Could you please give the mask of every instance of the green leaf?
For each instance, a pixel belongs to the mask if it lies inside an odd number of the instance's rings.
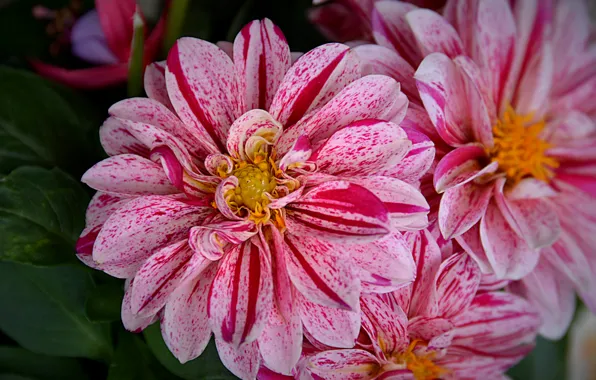
[[[119,335],[118,342],[114,357],[109,369],[107,380],[162,380],[169,375],[170,379],[174,377],[169,374],[157,363],[158,368],[156,366],[155,359],[146,345],[139,337],[131,333],[122,330]]]
[[[41,265],[54,264],[74,259],[74,246],[78,237],[84,226],[84,211],[90,199],[79,183],[58,169],[49,170],[33,167],[21,167],[7,176],[0,178],[0,260],[4,260]]]
[[[124,292],[122,283],[118,284],[109,283],[97,287],[92,291],[87,299],[85,306],[85,311],[88,318],[94,322],[110,322],[120,320],[121,312],[121,306]]]
[[[84,305],[88,294],[95,286],[88,271],[82,266],[67,265],[39,268],[26,265],[5,262],[0,264],[0,304],[2,308],[0,315],[0,330],[28,350],[41,354],[74,357],[86,357],[96,359],[108,359],[112,353],[111,341],[109,325],[91,323],[84,314]]]
[[[61,379],[62,380],[83,380],[88,378],[78,361],[72,358],[65,358],[36,354],[19,347],[0,346],[0,372],[32,377],[36,379],[45,380]]]
[[[71,91],[64,89],[56,92],[55,85],[48,85],[48,82],[33,74],[0,66],[0,173],[6,173],[20,166],[27,165],[36,165],[48,167],[59,166],[74,174],[79,175],[94,162],[97,151],[96,145],[90,141],[89,131],[100,126],[89,113],[80,113],[59,94]]]
[[[166,27],[166,31],[163,43],[163,50],[166,55],[176,41],[181,35],[181,31],[184,25],[185,18],[188,14],[187,9],[189,4],[189,0],[179,0],[170,3],[169,6]]]
[[[236,379],[236,377],[227,370],[220,360],[213,339],[209,344],[201,356],[182,365],[171,353],[162,338],[159,323],[155,323],[144,330],[144,335],[148,345],[151,350],[164,367],[176,375],[184,379],[191,380],[215,380]]]

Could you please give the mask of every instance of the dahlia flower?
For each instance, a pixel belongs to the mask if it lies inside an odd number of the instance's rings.
[[[153,63],[146,72],[145,88],[149,98],[128,99],[115,104],[100,131],[102,146],[111,157],[97,164],[83,176],[83,181],[98,191],[88,208],[86,228],[79,239],[78,253],[81,260],[113,276],[127,279],[127,289],[122,307],[123,322],[129,330],[140,330],[160,317],[163,338],[174,355],[183,363],[200,355],[213,333],[221,360],[237,377],[254,378],[262,361],[274,371],[289,374],[300,356],[304,331],[329,346],[351,347],[360,329],[360,292],[390,292],[410,283],[414,276],[414,263],[400,231],[421,229],[427,225],[428,204],[415,185],[415,167],[425,171],[433,160],[432,146],[422,134],[399,127],[408,106],[396,80],[381,75],[361,76],[358,58],[345,44],[327,44],[310,51],[290,65],[290,51],[282,32],[268,20],[254,21],[243,28],[234,41],[233,60],[215,44],[192,38],[181,38],[170,51],[166,63]]]
[[[41,75],[71,87],[87,89],[93,89],[111,86],[126,82],[128,75],[129,63],[133,34],[133,21],[135,17],[135,12],[140,12],[134,0],[96,0],[95,4],[96,8],[86,13],[69,25],[64,24],[62,10],[52,11],[38,5],[34,10],[34,14],[37,18],[46,19],[55,19],[55,29],[61,29],[67,37],[65,43],[70,45],[72,54],[95,67],[80,69],[68,69],[55,66],[36,60],[31,61],[33,68]],[[165,28],[165,17],[162,17],[146,39],[144,46],[144,53],[146,62],[153,61],[159,49]],[[69,18],[75,17],[69,13]],[[142,22],[142,17],[136,16]]]
[[[392,293],[361,295],[362,331],[353,349],[336,349],[325,346],[314,340],[296,369],[302,379],[414,379],[418,380],[443,379],[505,379],[504,371],[523,358],[533,347],[540,319],[529,303],[522,298],[510,293],[495,291],[477,293],[481,280],[481,272],[477,264],[466,253],[458,252],[442,262],[439,247],[428,232],[409,233],[417,266],[418,277],[412,285]]]

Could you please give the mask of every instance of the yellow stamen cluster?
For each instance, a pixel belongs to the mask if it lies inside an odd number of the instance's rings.
[[[504,172],[510,184],[515,184],[525,178],[532,177],[547,182],[554,176],[553,169],[557,168],[559,164],[554,158],[547,155],[546,152],[552,145],[541,139],[540,134],[545,126],[544,120],[534,121],[533,115],[519,115],[509,106],[503,116],[493,127],[494,146],[486,150],[492,161],[498,162],[500,171]]]
[[[433,380],[441,378],[441,376],[447,373],[447,370],[433,363],[434,353],[422,354],[415,354],[414,350],[421,341],[416,339],[411,342],[405,352],[398,354],[395,358],[397,362],[404,363],[407,369],[411,371],[416,380]]]

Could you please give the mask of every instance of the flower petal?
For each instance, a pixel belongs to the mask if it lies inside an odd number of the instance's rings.
[[[406,14],[405,18],[415,37],[422,56],[426,56],[432,53],[437,52],[443,53],[451,58],[454,58],[459,55],[463,54],[463,45],[457,33],[451,24],[448,23],[442,16],[435,12],[428,9],[416,9]]]
[[[109,265],[111,269],[104,269],[107,273],[120,278],[127,278],[133,276],[145,260],[161,247],[186,237],[190,228],[195,224],[201,224],[206,215],[211,210],[203,207],[190,205],[181,201],[164,196],[148,196],[135,199],[122,206],[107,219],[94,244],[93,259],[102,265]]]
[[[290,50],[282,31],[267,18],[261,21],[255,20],[246,25],[235,38],[233,52],[234,62],[239,81],[239,92],[244,98],[244,110],[259,109],[269,109],[274,96],[286,72],[291,65]]]
[[[476,223],[472,227],[462,234],[454,238],[457,242],[466,252],[469,255],[474,259],[479,266],[483,274],[489,274],[493,275],[493,270],[483,247],[480,235],[480,223]]]
[[[499,279],[508,279],[515,280],[520,279],[529,273],[536,266],[539,256],[538,250],[530,248],[514,231],[510,226],[496,204],[494,200],[489,203],[485,214],[480,223],[480,234],[482,243],[487,257],[495,273]]]
[[[148,97],[159,102],[171,110],[174,109],[169,98],[166,86],[165,71],[166,61],[159,61],[147,65],[144,76],[144,88]]]
[[[465,232],[480,220],[484,215],[490,200],[492,198],[494,185],[490,184],[484,185],[480,185],[470,182],[463,185],[448,189],[443,195],[440,202],[438,220],[441,232],[445,239],[449,239]]]
[[[127,330],[136,333],[140,332],[153,323],[159,318],[157,314],[145,316],[138,316],[137,314],[133,314],[131,310],[131,306],[132,286],[135,281],[131,279],[125,282],[125,291],[124,296],[122,301],[121,312],[121,317],[123,325]]]
[[[345,349],[343,350],[330,350],[321,352],[309,358],[306,366],[307,370],[320,379],[335,380],[363,380],[375,378],[381,366],[378,362],[375,356],[366,351],[359,349]]]
[[[451,146],[457,146],[473,141],[473,134],[468,121],[469,111],[464,81],[461,73],[453,61],[442,53],[433,53],[425,57],[415,73],[416,82],[423,103],[432,122],[443,140]]]
[[[125,124],[119,119],[112,117],[110,117],[104,121],[99,131],[101,145],[107,154],[111,156],[122,154],[132,153],[147,158],[149,157],[150,149],[129,132]]]
[[[166,304],[161,323],[161,330],[164,341],[171,352],[182,364],[201,355],[208,343],[211,336],[211,329],[208,322],[207,312],[209,291],[217,270],[217,264],[211,264],[193,280],[179,287],[171,296]]]
[[[355,121],[366,119],[374,119],[387,120],[399,123],[405,115],[408,104],[408,99],[400,90],[400,85],[394,79],[380,75],[369,75],[354,81],[348,85],[328,102],[315,112],[310,113],[292,126],[286,125],[284,132],[276,146],[279,153],[285,153],[299,136],[304,135],[309,137],[312,144],[329,137],[339,129]]]
[[[403,57],[414,67],[418,66],[422,56],[413,33],[406,20],[406,14],[418,8],[414,5],[404,2],[384,1],[380,1],[375,3],[371,18],[374,37],[377,44],[396,50],[399,55]]]
[[[306,114],[328,102],[333,96],[350,83],[359,77],[359,67],[357,57],[350,50],[348,46],[342,44],[332,43],[316,48],[306,53],[290,68],[279,87],[271,104],[270,111],[272,116],[287,128],[294,124]]]
[[[283,157],[279,162],[279,166],[280,170],[285,171],[294,166],[298,165],[307,161],[311,157],[312,151],[310,142],[307,136],[301,135],[296,140],[290,149]]]
[[[226,243],[234,245],[238,245],[249,239],[257,233],[254,222],[246,220],[236,221],[223,220],[222,222],[210,223],[205,225],[192,227],[189,236],[189,245],[194,252],[214,261],[221,259],[224,253],[224,247]]]
[[[466,253],[460,253],[451,256],[442,263],[438,273],[436,282],[438,298],[439,312],[441,316],[448,319],[464,310],[469,306],[476,294],[481,278],[480,268]]]
[[[333,252],[340,248],[307,236],[295,236],[287,233],[284,242],[286,253],[286,263],[288,274],[294,286],[309,301],[326,306],[351,310],[356,310],[360,293],[360,281],[351,268],[350,262],[343,257],[336,256]]]
[[[229,128],[239,112],[240,100],[236,99],[237,91],[233,62],[224,52],[215,45],[205,41],[189,37],[185,37],[178,40],[169,52],[167,61],[166,82],[171,101],[177,113],[184,123],[192,128],[193,132],[198,136],[210,153],[224,152],[224,144]]]
[[[558,270],[545,258],[541,257],[535,269],[520,281],[511,283],[508,288],[512,293],[520,295],[530,302],[540,314],[542,321],[540,329],[540,334],[548,339],[557,340],[563,337],[567,331],[572,321],[576,308],[575,291],[571,282],[560,274]]]
[[[276,142],[279,134],[284,127],[278,122],[266,111],[259,109],[254,109],[247,112],[234,121],[230,129],[227,139],[227,150],[232,157],[245,160],[254,158],[248,150],[248,143],[253,136],[262,137],[270,144]]]
[[[318,341],[328,346],[343,348],[349,348],[353,347],[360,331],[361,317],[359,303],[356,311],[351,311],[334,308],[326,307],[309,301],[297,293],[296,298],[299,305],[302,322],[306,330]]]
[[[390,231],[390,223],[388,211],[383,202],[363,187],[344,181],[333,181],[324,183],[315,187],[308,192],[298,201],[285,206],[288,213],[288,231],[296,234],[313,236],[331,239],[344,239],[351,237],[357,240],[375,238]]]
[[[228,252],[222,261],[212,285],[209,306],[209,321],[217,339],[237,347],[245,346],[257,339],[265,326],[270,313],[272,296],[272,284],[271,269],[267,258],[262,250],[251,242],[247,241],[241,245],[235,247]]]
[[[486,153],[483,147],[476,145],[467,145],[455,149],[444,156],[438,163],[435,169],[433,181],[435,188],[438,193],[442,193],[451,188],[465,184],[484,174],[493,173],[498,169],[498,162],[493,162],[483,168],[479,161],[486,158]]]
[[[367,333],[370,338],[377,355],[382,357],[387,353],[401,352],[409,346],[410,339],[408,335],[408,320],[406,314],[399,308],[393,308],[388,305],[381,296],[370,294],[361,296],[362,322],[362,327]]]
[[[94,189],[113,195],[161,195],[177,193],[178,191],[170,182],[161,165],[157,164],[152,161],[137,155],[129,154],[123,154],[117,156],[111,157],[104,160],[95,165],[84,174],[81,181]]]
[[[248,343],[238,347],[224,341],[216,338],[215,341],[220,360],[233,374],[242,379],[255,379],[259,369],[261,360],[257,342]]]
[[[313,154],[310,159],[315,162],[321,172],[345,177],[372,174],[391,167],[399,163],[409,150],[411,143],[407,138],[406,134],[397,124],[371,119],[356,121],[336,132],[319,147]]]
[[[130,45],[133,34],[133,18],[136,8],[136,2],[127,0],[121,1],[101,1],[96,6],[102,29],[105,35],[110,50],[122,61],[126,61],[130,53]]]
[[[384,293],[393,291],[413,282],[415,275],[415,265],[409,247],[403,237],[398,233],[394,233],[374,242],[363,244],[353,244],[349,246],[350,248],[352,260],[360,270],[360,277],[362,284],[363,291],[370,293]]]

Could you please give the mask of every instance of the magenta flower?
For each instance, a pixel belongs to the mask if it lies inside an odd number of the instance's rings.
[[[69,86],[78,88],[93,89],[111,86],[126,82],[128,75],[130,50],[132,45],[133,31],[133,19],[137,8],[135,0],[96,0],[96,8],[88,12],[74,22],[71,29],[68,33],[72,54],[94,66],[90,68],[78,69],[66,69],[35,60],[31,62],[34,69],[41,75]],[[147,34],[144,52],[146,63],[154,60],[160,46],[165,27],[165,17],[162,17],[152,31]],[[53,12],[38,6],[35,11],[38,17],[51,16]]]
[[[375,40],[382,46],[364,45],[354,49],[366,62],[368,72],[388,74],[400,81],[411,102],[406,120],[416,120],[417,103],[421,100],[435,129],[430,131],[424,116],[419,116],[415,127],[435,141],[439,161],[434,171],[434,189],[443,196],[437,202],[439,227],[445,239],[454,238],[478,263],[484,273],[493,273],[500,279],[520,280],[537,268],[524,286],[534,287],[523,291],[544,314],[545,324],[541,331],[546,337],[559,337],[565,332],[572,313],[574,292],[578,292],[588,306],[595,311],[596,263],[591,249],[594,236],[596,133],[594,118],[596,111],[591,100],[596,84],[594,47],[589,44],[590,24],[584,1],[558,1],[550,8],[549,2],[461,1],[447,2],[443,15],[405,3],[387,1],[377,2],[372,24]],[[423,189],[432,208],[436,199]],[[536,267],[541,255],[546,262]]]
[[[413,284],[392,293],[380,295],[365,295],[361,296],[362,331],[353,349],[335,349],[324,346],[312,339],[313,348],[307,350],[297,369],[303,379],[414,379],[418,380],[445,379],[506,379],[504,372],[531,351],[540,321],[539,316],[527,301],[520,297],[509,293],[496,291],[480,292],[481,274],[480,267],[466,254],[461,251],[442,262],[439,247],[428,232],[408,233],[419,275]]]
[[[180,362],[199,357],[213,333],[222,362],[240,378],[254,378],[261,361],[277,372],[289,374],[301,354],[303,329],[320,341],[335,347],[351,347],[360,329],[360,292],[391,292],[414,280],[414,263],[400,231],[424,228],[427,224],[428,204],[414,185],[433,160],[433,146],[423,134],[398,126],[407,111],[407,100],[396,81],[381,75],[361,76],[358,58],[346,45],[328,44],[310,51],[290,65],[290,50],[281,31],[268,20],[251,22],[237,35],[233,48],[234,61],[214,44],[191,38],[181,38],[171,50],[166,63],[152,64],[146,72],[145,88],[149,98],[128,99],[115,104],[100,131],[102,145],[110,157],[87,171],[82,180],[98,191],[88,208],[87,225],[79,240],[78,251],[81,260],[116,277],[129,279],[122,310],[123,323],[130,330],[140,330],[159,317],[165,342]]]

